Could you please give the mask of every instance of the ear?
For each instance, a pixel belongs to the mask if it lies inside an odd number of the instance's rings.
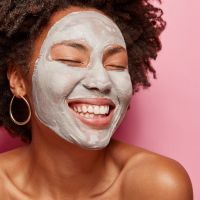
[[[9,81],[10,85],[10,89],[12,92],[16,97],[25,96],[26,94],[26,89],[25,82],[23,78],[22,74],[19,70],[18,71],[16,67],[12,67],[11,69],[10,67],[7,73],[7,77]]]

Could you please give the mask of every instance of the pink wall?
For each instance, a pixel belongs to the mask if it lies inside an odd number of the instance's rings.
[[[191,1],[185,0],[163,0],[162,7],[165,13],[164,16],[168,24],[166,30],[162,35],[163,49],[158,58],[155,64],[158,74],[158,79],[152,82],[152,87],[135,95],[132,101],[132,106],[124,122],[115,137],[133,144],[138,145],[151,150],[178,160],[187,170],[191,177],[194,189],[195,200],[200,200],[200,22],[200,0],[195,0]]]
[[[199,114],[200,116],[200,61],[198,53],[200,50],[200,27],[199,23],[200,15],[200,1],[194,0],[189,3],[188,0],[163,0],[162,7],[165,13],[164,16],[168,23],[166,31],[162,34],[163,48],[155,64],[158,74],[158,79],[152,82],[152,87],[135,95],[132,101],[132,106],[119,130],[117,131],[116,138],[123,140],[129,143],[137,145],[170,157],[179,161],[187,170],[192,179],[194,190],[195,200],[200,199],[200,127]],[[3,131],[0,135],[0,151],[7,150],[11,146],[19,144],[19,141],[14,141]]]

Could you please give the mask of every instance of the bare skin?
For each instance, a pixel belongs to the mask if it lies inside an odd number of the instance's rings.
[[[106,148],[99,150],[93,150],[83,149],[62,139],[45,126],[34,116],[34,112],[32,112],[31,124],[32,126],[32,140],[31,144],[8,152],[0,155],[0,197],[4,200],[61,200],[76,199],[87,200],[91,199],[108,200],[176,200],[192,200],[192,188],[190,180],[186,172],[182,166],[175,161],[140,148],[131,146],[118,141],[112,140]],[[50,27],[61,18],[71,12],[83,10],[82,8],[72,7],[58,12],[51,17],[49,24],[43,31],[37,39],[30,66],[30,71],[28,77],[24,77],[14,66],[8,73],[8,76],[12,92],[17,96],[26,96],[33,110],[31,95],[31,79],[35,61],[38,56],[40,48]],[[123,50],[116,56],[120,58],[120,62],[126,63],[127,59]],[[106,62],[113,59],[113,57],[107,58]],[[87,56],[83,57],[87,60]]]

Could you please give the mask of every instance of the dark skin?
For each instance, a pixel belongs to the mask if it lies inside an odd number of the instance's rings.
[[[51,200],[71,199],[128,200],[192,200],[192,188],[190,180],[185,170],[180,164],[173,160],[145,150],[140,148],[128,145],[118,141],[112,140],[106,148],[99,150],[89,150],[80,148],[79,146],[68,142],[60,137],[44,125],[36,118],[36,117],[32,111],[31,125],[32,123],[32,140],[31,144],[0,155],[0,196],[7,200],[11,199],[36,200],[42,200],[46,199]],[[72,7],[56,13],[51,17],[48,25],[36,40],[35,47],[30,65],[30,71],[28,77],[24,77],[22,73],[17,70],[17,66],[12,66],[8,73],[11,90],[17,97],[24,96],[29,100],[32,110],[34,110],[31,95],[31,79],[35,61],[38,57],[40,48],[50,28],[53,24],[64,16],[74,11],[80,11],[84,8]],[[126,63],[127,58],[124,50],[118,52],[117,57],[120,57],[120,62]],[[113,59],[112,54],[111,57],[106,58],[106,62]],[[87,61],[87,54],[85,58]],[[79,52],[76,53],[80,56]]]

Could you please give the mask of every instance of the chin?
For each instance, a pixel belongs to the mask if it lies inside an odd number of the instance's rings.
[[[74,144],[79,146],[80,147],[84,149],[95,150],[97,150],[102,149],[107,147],[111,139],[109,136],[109,139],[107,138],[99,140],[94,143],[95,142],[89,142],[89,140],[85,141],[87,140],[80,140],[80,137],[79,140],[75,139],[71,139],[70,142]]]

